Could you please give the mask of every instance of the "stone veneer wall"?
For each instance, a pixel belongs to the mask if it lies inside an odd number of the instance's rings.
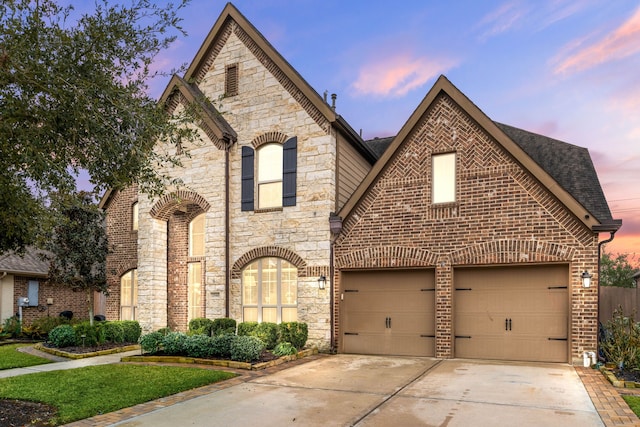
[[[577,361],[584,351],[593,351],[596,347],[597,331],[597,285],[587,289],[581,288],[580,271],[597,272],[597,236],[567,210],[482,129],[446,95],[441,95],[390,162],[386,170],[346,221],[335,246],[336,337],[339,337],[339,321],[340,269],[352,268],[428,267],[436,269],[436,357],[449,358],[455,356],[453,314],[453,275],[456,267],[475,265],[516,265],[522,263],[543,263],[566,262],[570,267],[571,360]],[[457,153],[457,203],[444,205],[431,205],[431,154],[452,151]]]

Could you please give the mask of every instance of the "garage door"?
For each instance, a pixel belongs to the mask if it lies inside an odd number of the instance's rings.
[[[497,268],[472,268],[456,269],[454,273],[455,292],[454,296],[455,357],[554,362],[568,362],[568,265],[548,266],[537,266]]]
[[[372,271],[343,272],[341,278],[343,285],[341,295],[341,326],[342,352],[349,353],[391,355],[433,356],[435,352],[435,291],[433,270],[403,270],[397,271],[383,270]]]

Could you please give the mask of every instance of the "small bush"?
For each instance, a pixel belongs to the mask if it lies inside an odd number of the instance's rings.
[[[209,319],[205,318],[193,318],[189,323],[188,328],[188,333],[191,335],[198,334],[210,336],[212,335],[211,329],[212,330],[213,321]]]
[[[227,318],[219,318],[213,320],[213,324],[211,330],[211,336],[230,335],[236,335],[236,327],[237,323],[235,319]]]
[[[268,322],[262,322],[253,330],[250,336],[254,336],[262,340],[265,345],[267,349],[271,350],[275,347],[278,341],[278,328],[277,324]]]
[[[34,320],[31,324],[35,332],[39,338],[48,336],[49,332],[59,325],[67,323],[66,319],[58,317],[52,317],[46,316]]]
[[[103,342],[104,342],[104,337],[99,334],[98,327],[94,324],[93,326],[87,321],[76,324],[73,327],[76,337],[76,343],[85,346],[91,347]]]
[[[212,345],[212,356],[216,357],[225,358],[231,358],[231,350],[232,344],[238,337],[235,335],[220,335],[221,336],[212,337],[211,347]]]
[[[65,324],[56,327],[50,332],[48,338],[52,345],[58,348],[70,347],[76,345],[76,337],[74,329],[71,325]]]
[[[205,358],[210,357],[213,353],[213,349],[212,342],[213,338],[209,336],[200,334],[195,335],[187,336],[184,345],[185,352],[187,356],[192,357],[201,358]]]
[[[306,323],[298,322],[284,322],[278,325],[278,342],[288,342],[298,349],[302,349],[306,344],[308,337],[308,327]]]
[[[124,338],[125,334],[124,327],[120,321],[109,321],[98,323],[104,335],[104,341],[111,343],[121,343],[126,342]]]
[[[237,336],[231,345],[231,359],[235,361],[250,362],[258,360],[266,345],[258,338],[251,336]]]
[[[625,317],[621,307],[614,311],[612,319],[605,324],[605,332],[600,344],[602,351],[607,362],[615,363],[619,368],[623,368],[627,370],[632,370],[640,368],[640,329],[636,323],[633,315]]]
[[[281,343],[277,344],[273,351],[273,354],[280,357],[283,356],[296,354],[297,350],[295,346],[294,347],[291,343],[285,342],[279,342]]]
[[[162,346],[166,354],[172,355],[176,355],[183,354],[185,350],[185,344],[187,337],[187,335],[181,332],[169,332],[163,339]]]
[[[258,322],[240,322],[242,323],[238,324],[237,333],[238,336],[250,336],[255,329],[257,328],[258,324]]]
[[[21,333],[22,325],[18,317],[14,316],[6,319],[2,327],[2,333],[4,337],[11,338],[15,338],[19,337]]]
[[[141,349],[144,353],[155,354],[161,350],[163,341],[166,335],[159,331],[155,331],[157,332],[152,332],[141,337],[140,342]]]
[[[122,325],[124,332],[124,342],[131,343],[136,343],[139,341],[142,331],[141,327],[137,321],[119,321]]]

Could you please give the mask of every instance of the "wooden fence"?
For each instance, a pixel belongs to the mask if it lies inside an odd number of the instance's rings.
[[[599,318],[600,322],[605,323],[612,319],[613,313],[618,307],[622,307],[623,314],[627,316],[631,315],[635,316],[636,321],[640,321],[640,297],[638,288],[624,288],[618,287],[602,286],[600,289],[600,301]]]

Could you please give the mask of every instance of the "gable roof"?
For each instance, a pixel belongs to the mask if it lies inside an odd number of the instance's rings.
[[[312,109],[341,132],[345,134],[350,143],[372,164],[376,161],[376,155],[366,146],[358,133],[330,106],[279,53],[253,25],[240,12],[232,3],[227,3],[199,49],[184,76],[183,81],[189,82],[191,87],[196,88],[210,66],[210,56],[222,47],[226,32],[231,31],[229,22],[238,27],[248,37],[242,41],[246,44],[251,44],[264,53],[266,59],[274,64],[276,70],[274,74],[278,79],[285,78],[289,82],[283,86],[288,90],[290,84],[302,93],[302,99],[296,99],[301,105]],[[161,99],[166,100],[168,96],[174,89],[170,82]]]
[[[0,274],[4,273],[16,275],[35,277],[48,277],[49,264],[40,258],[42,251],[39,250],[32,247],[28,247],[22,256],[11,251],[0,255]]]
[[[392,139],[385,151],[384,146],[390,139],[382,138],[377,143],[376,151],[382,151],[381,157],[338,214],[346,219],[362,197],[375,182],[412,130],[426,113],[440,94],[444,92],[452,99],[519,163],[528,170],[578,218],[588,227],[594,231],[615,231],[621,226],[622,220],[613,220],[590,157],[586,149],[546,137],[494,122],[445,77],[441,75],[396,136]],[[372,140],[366,142],[371,145]]]

